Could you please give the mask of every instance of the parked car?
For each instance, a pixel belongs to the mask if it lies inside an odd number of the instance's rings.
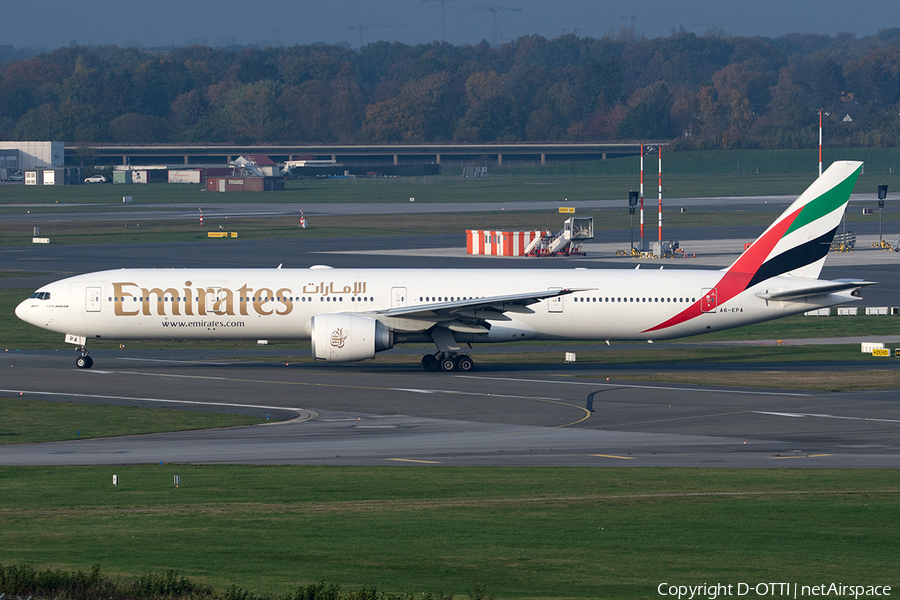
[[[14,181],[19,182],[24,180],[24,178],[22,174],[18,172],[8,175],[7,181]]]
[[[84,183],[105,183],[107,180],[105,176],[99,175],[95,175],[84,179]]]

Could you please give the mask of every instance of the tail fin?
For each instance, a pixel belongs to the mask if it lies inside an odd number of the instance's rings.
[[[834,163],[794,202],[781,215],[726,271],[730,274],[749,276],[744,290],[771,277],[787,275],[814,279],[818,277],[862,166],[862,162],[852,161],[839,161]]]
[[[706,310],[704,304],[720,305],[757,284],[780,275],[788,275],[817,280],[861,168],[862,162],[841,161],[834,163],[727,269],[714,287],[701,298],[677,315],[643,332],[648,333],[676,325],[696,317]],[[807,283],[803,290],[792,289],[786,292],[767,293],[758,297],[780,301],[789,300],[800,291],[806,296],[855,288],[872,283],[843,281]]]

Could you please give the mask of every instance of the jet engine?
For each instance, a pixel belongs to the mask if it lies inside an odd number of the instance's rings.
[[[393,332],[379,321],[370,317],[345,313],[334,313],[314,316],[311,323],[311,343],[312,355],[316,360],[332,362],[349,362],[374,358],[376,352],[387,350],[393,347]]]

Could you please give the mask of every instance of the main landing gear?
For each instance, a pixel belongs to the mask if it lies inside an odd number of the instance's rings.
[[[469,372],[473,370],[474,366],[474,362],[470,356],[466,354],[458,354],[454,352],[440,352],[423,356],[422,361],[423,368],[428,371],[454,371]]]

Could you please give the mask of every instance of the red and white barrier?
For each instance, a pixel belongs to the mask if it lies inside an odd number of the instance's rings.
[[[474,255],[509,256],[525,256],[525,248],[535,239],[545,235],[549,235],[550,231],[502,231],[480,230],[467,230],[467,253]]]

